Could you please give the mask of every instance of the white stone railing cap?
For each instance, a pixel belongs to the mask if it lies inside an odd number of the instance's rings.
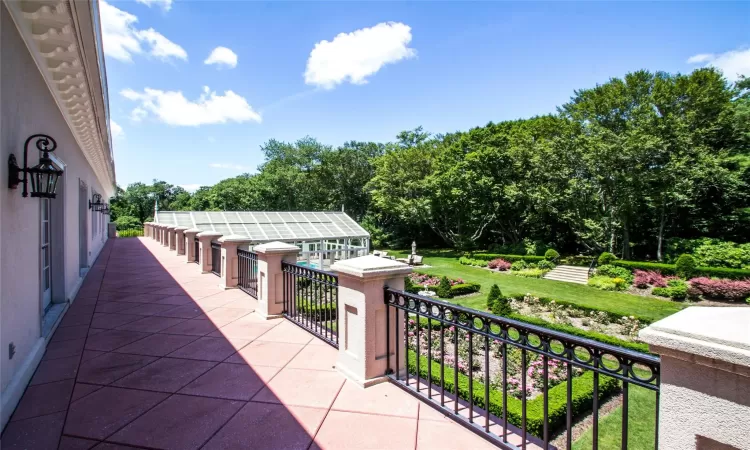
[[[298,253],[302,250],[295,245],[283,242],[278,241],[274,241],[255,246],[252,250],[256,253],[273,254],[279,254]]]
[[[669,349],[675,351],[750,367],[750,308],[738,307],[690,307],[655,323],[640,331],[639,338],[650,345]]]
[[[412,267],[404,263],[372,255],[368,255],[359,257],[335,262],[331,267],[331,271],[361,278],[389,278],[395,276],[408,274],[412,272]]]
[[[183,231],[183,232],[189,229],[188,227],[180,226],[176,226],[175,229],[175,231]]]
[[[220,243],[226,242],[235,243],[243,243],[252,242],[252,241],[249,237],[241,235],[226,235],[228,236],[223,236],[217,240]]]
[[[198,233],[202,232],[202,230],[195,228],[189,228],[185,230],[185,233]]]
[[[217,232],[213,231],[203,231],[199,233],[198,232],[197,237],[201,238],[202,237],[218,237],[222,236],[222,233]]]
[[[174,225],[166,225],[166,228],[169,230],[175,230],[177,227]]]

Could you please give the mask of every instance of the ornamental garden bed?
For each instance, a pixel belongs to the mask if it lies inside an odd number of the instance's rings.
[[[408,327],[408,365],[410,373],[430,382],[436,386],[445,386],[445,392],[456,393],[455,379],[458,380],[458,397],[468,402],[471,397],[475,405],[498,417],[503,416],[503,400],[507,403],[507,420],[518,427],[522,426],[522,403],[526,399],[526,426],[529,433],[538,437],[542,437],[544,424],[543,358],[532,352],[527,352],[527,367],[524,371],[521,361],[521,350],[511,345],[506,346],[506,359],[502,359],[502,344],[490,339],[489,352],[489,367],[486,373],[484,365],[485,340],[480,336],[475,336],[470,347],[468,333],[454,327],[446,327],[443,331],[445,347],[441,353],[439,330],[420,329],[419,342],[417,342],[417,320],[410,319]],[[567,410],[567,373],[566,364],[550,357],[547,363],[548,375],[547,395],[549,430],[552,435],[564,428]],[[571,403],[573,416],[577,417],[591,413],[593,402],[593,371],[573,368],[571,381],[572,391]],[[620,391],[620,383],[613,378],[601,375],[599,379],[599,396],[600,402]],[[503,360],[506,361],[506,389],[503,389]],[[485,385],[489,381],[489,404],[485,404]],[[458,342],[458,360],[453,356],[457,348],[453,342]],[[523,376],[526,382],[526,391],[521,390]],[[468,389],[470,376],[472,380],[472,390]],[[469,365],[469,353],[471,353],[473,365]],[[441,362],[444,363],[441,377]],[[507,398],[503,398],[505,390]]]

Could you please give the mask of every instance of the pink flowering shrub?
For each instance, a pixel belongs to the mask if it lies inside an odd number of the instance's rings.
[[[661,287],[667,287],[667,277],[664,277],[660,272],[656,271],[647,271],[635,269],[634,274],[634,285],[639,288],[647,288],[648,286]]]
[[[713,279],[705,277],[700,277],[689,280],[689,284],[693,290],[708,298],[723,299],[734,301],[741,301],[750,298],[750,280]]]
[[[511,263],[501,258],[497,258],[492,260],[488,262],[487,267],[491,269],[496,269],[500,271],[506,271],[510,269],[511,267]]]

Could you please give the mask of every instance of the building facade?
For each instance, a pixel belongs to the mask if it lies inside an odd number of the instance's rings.
[[[0,191],[0,377],[1,428],[5,426],[43,355],[50,335],[76,295],[87,273],[107,241],[109,216],[89,206],[89,201],[99,196],[105,201],[115,194],[115,173],[109,126],[108,98],[97,1],[57,1],[47,2],[4,0],[0,6],[1,57],[0,78],[0,147],[2,187]],[[53,138],[57,148],[49,154],[53,165],[62,172],[57,184],[55,198],[38,198],[22,195],[23,183],[14,188],[8,187],[14,171],[9,162],[12,154],[20,167],[24,164],[24,142],[37,133]],[[28,142],[27,167],[36,166],[43,154],[36,138]]]

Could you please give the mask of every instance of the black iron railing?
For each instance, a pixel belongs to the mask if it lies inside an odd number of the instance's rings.
[[[404,389],[422,398],[435,408],[449,411],[454,419],[503,448],[516,449],[534,445],[543,448],[572,448],[574,421],[589,416],[591,425],[586,431],[594,449],[599,447],[600,406],[607,402],[609,412],[615,406],[620,408],[621,419],[612,411],[608,416],[607,438],[611,443],[606,447],[628,449],[628,436],[638,435],[641,442],[653,434],[653,448],[658,448],[658,418],[660,375],[660,361],[657,357],[605,344],[421,296],[385,288],[387,340],[388,372],[391,380]],[[634,429],[630,431],[629,401],[639,400]],[[650,443],[639,443],[639,448],[650,448]],[[612,425],[620,429],[613,433]]]
[[[240,249],[238,249],[238,287],[251,296],[257,299],[258,269],[257,254],[253,252]]]
[[[288,263],[282,262],[284,315],[288,319],[319,337],[338,349],[338,276],[333,273]]]
[[[221,262],[221,245],[215,242],[211,242],[211,272],[217,276],[221,276],[222,265]]]
[[[199,240],[196,238],[194,238],[194,261],[195,263],[199,263],[200,259],[200,249]]]

